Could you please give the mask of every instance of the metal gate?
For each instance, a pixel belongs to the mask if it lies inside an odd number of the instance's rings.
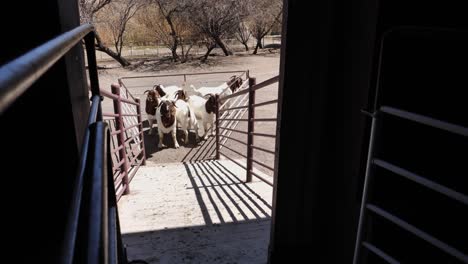
[[[392,30],[384,34],[380,52],[377,87],[375,105],[371,113],[367,113],[372,119],[372,124],[366,172],[354,258],[354,263],[468,263],[468,188],[466,184],[468,175],[468,110],[467,105],[462,96],[463,85],[468,84],[466,80],[466,67],[452,64],[457,61],[466,63],[468,59],[466,48],[468,43],[468,33],[453,30],[406,27]]]

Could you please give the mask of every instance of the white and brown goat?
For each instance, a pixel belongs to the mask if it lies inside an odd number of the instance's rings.
[[[158,107],[156,111],[156,117],[158,124],[158,129],[159,139],[158,148],[166,147],[163,143],[163,138],[164,134],[171,133],[172,138],[174,142],[174,147],[179,149],[179,145],[176,136],[177,122],[176,115],[177,111],[176,106],[174,101],[165,99],[162,99],[160,102]]]
[[[184,134],[184,143],[188,145],[188,134],[190,129],[193,129],[195,131],[196,139],[197,144],[199,140],[199,136],[198,132],[199,128],[198,122],[195,114],[192,108],[188,103],[188,98],[186,92],[182,90],[177,91],[175,96],[176,98],[175,104],[177,108],[176,119],[178,125]]]
[[[224,104],[226,100],[223,98],[230,95],[237,91],[241,87],[243,82],[242,78],[234,75],[228,79],[228,81],[218,86],[212,87],[201,87],[197,89],[197,88],[191,84],[187,90],[192,93],[204,97],[208,95],[208,94],[219,95],[220,106]],[[230,108],[232,103],[228,102],[226,105],[226,108]]]
[[[193,110],[197,119],[200,119],[201,121],[202,128],[204,132],[203,139],[207,139],[208,134],[208,130],[211,128],[212,129],[211,134],[214,135],[215,133],[214,126],[213,126],[215,118],[215,113],[217,105],[218,104],[215,95],[211,94],[207,94],[204,98],[196,95],[193,95],[188,98],[188,103]]]
[[[145,110],[146,112],[149,125],[149,130],[148,134],[152,134],[152,131],[153,123],[157,121],[156,118],[156,110],[159,104],[160,99],[160,95],[156,89],[152,89],[154,90],[146,90],[143,94],[147,94]]]

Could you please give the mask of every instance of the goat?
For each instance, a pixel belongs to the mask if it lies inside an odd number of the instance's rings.
[[[159,105],[156,112],[156,117],[158,124],[158,129],[159,139],[158,148],[167,147],[163,143],[163,134],[171,133],[175,148],[180,148],[176,138],[176,131],[177,127],[176,112],[177,112],[175,102],[168,100],[162,100]]]
[[[203,139],[206,140],[207,138],[207,133],[209,128],[213,128],[211,134],[214,135],[215,133],[213,126],[217,104],[215,95],[211,94],[207,94],[208,99],[195,95],[193,95],[188,98],[188,103],[193,110],[195,114],[196,118],[201,119],[202,128],[204,132]]]
[[[189,129],[194,129],[196,136],[196,142],[200,141],[198,133],[199,127],[197,119],[195,114],[191,106],[187,103],[188,99],[185,91],[180,90],[176,92],[176,100],[175,104],[177,108],[176,118],[177,122],[180,126],[184,134],[184,143],[188,145],[188,135]]]
[[[241,77],[238,77],[234,75],[230,77],[228,81],[218,86],[210,87],[201,87],[197,89],[194,85],[190,85],[190,91],[194,93],[193,94],[201,96],[205,96],[209,94],[217,94],[221,96],[219,97],[226,96],[235,92],[241,86],[243,81]]]
[[[183,89],[179,87],[174,85],[166,87],[160,84],[158,84],[154,86],[154,88],[161,96],[163,98],[171,100],[175,99],[176,93],[181,90]]]
[[[149,123],[149,130],[148,134],[152,134],[152,130],[153,124],[156,120],[156,109],[159,104],[159,98],[160,96],[157,90],[146,90],[143,94],[147,94],[145,110],[147,114],[147,118]]]
[[[238,88],[240,88],[243,82],[242,78],[234,75],[230,77],[228,81],[218,86],[214,87],[201,87],[197,89],[194,85],[190,85],[189,88],[190,87],[189,91],[196,95],[202,96],[203,97],[209,94],[219,95],[220,101],[220,105],[224,105],[225,101],[223,98],[230,95],[235,92]],[[231,103],[227,103],[226,105],[228,109],[229,108],[231,107]]]

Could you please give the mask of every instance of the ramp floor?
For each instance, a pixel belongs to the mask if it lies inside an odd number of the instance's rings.
[[[253,182],[245,184],[245,170],[227,160],[213,160],[182,163],[156,164],[149,162],[147,166],[140,168],[130,185],[131,193],[122,197],[118,205],[122,231],[129,260],[141,259],[151,263],[267,263],[267,249],[269,241],[272,192],[272,187],[254,178]],[[265,175],[268,180],[272,178]]]

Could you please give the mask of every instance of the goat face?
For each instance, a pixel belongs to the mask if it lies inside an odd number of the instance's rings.
[[[146,105],[145,110],[147,114],[151,115],[155,115],[156,111],[156,107],[157,107],[159,103],[159,98],[158,100],[159,95],[157,91],[153,90],[147,90],[143,93],[147,94]]]
[[[166,101],[162,101],[160,106],[161,120],[164,126],[165,127],[169,127],[174,124],[176,116],[176,107],[174,102],[165,100]]]
[[[157,91],[160,96],[163,97],[167,94],[163,91],[162,86],[161,84],[158,84],[154,86],[153,89],[153,90]]]
[[[169,133],[170,133],[173,139],[175,148],[180,148],[176,138],[176,131],[177,127],[176,114],[177,114],[176,107],[174,101],[168,100],[162,100],[157,110],[156,115],[156,119],[158,123],[158,130],[159,138],[158,147],[160,148],[164,147],[163,140],[163,135]]]
[[[175,95],[175,99],[178,100],[179,100],[179,99],[187,102],[188,101],[188,97],[186,91],[182,90],[178,90]]]
[[[205,109],[208,114],[214,113],[216,109],[217,105],[217,101],[215,96],[212,94],[208,94],[207,96],[208,98],[206,102],[205,103]]]
[[[227,83],[227,84],[230,88],[233,93],[242,85],[242,78],[235,75],[234,75],[230,77]]]

